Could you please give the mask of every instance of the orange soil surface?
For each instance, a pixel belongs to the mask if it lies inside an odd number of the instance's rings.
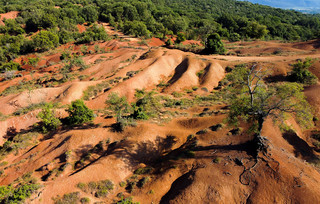
[[[15,19],[19,14],[19,12],[17,11],[12,11],[7,13],[1,14],[0,15],[0,25],[4,25],[3,19],[5,18],[6,19]]]
[[[103,24],[110,35],[119,34],[121,40],[114,40],[87,45],[88,49],[93,51],[96,44],[105,52],[86,54],[83,59],[88,68],[82,71],[78,71],[76,76],[85,76],[84,80],[76,79],[60,84],[25,91],[0,97],[0,113],[9,117],[0,122],[0,143],[3,144],[8,136],[8,130],[14,129],[18,132],[25,132],[38,121],[36,116],[40,110],[34,110],[24,115],[16,116],[10,115],[21,108],[42,102],[59,102],[65,105],[76,99],[81,98],[88,87],[107,81],[111,89],[105,89],[85,103],[92,109],[99,110],[93,124],[80,127],[63,127],[48,135],[40,135],[38,142],[16,153],[7,155],[4,159],[8,164],[2,167],[4,171],[0,178],[0,185],[8,185],[29,171],[44,186],[26,202],[31,203],[53,203],[52,197],[72,192],[79,191],[81,197],[88,197],[93,201],[113,202],[119,192],[127,196],[133,196],[134,200],[143,203],[320,203],[320,175],[318,169],[310,164],[318,155],[309,139],[309,135],[302,130],[292,117],[286,121],[297,133],[284,133],[269,120],[264,124],[263,133],[270,142],[268,155],[249,171],[243,171],[253,166],[251,137],[246,131],[249,125],[241,124],[243,131],[235,135],[230,134],[231,127],[225,126],[216,130],[213,126],[223,123],[227,113],[223,104],[193,107],[187,110],[173,109],[178,112],[185,111],[186,115],[174,118],[169,122],[160,124],[147,121],[138,121],[137,127],[128,127],[122,132],[115,131],[112,127],[116,119],[112,117],[105,117],[103,111],[106,107],[105,102],[112,91],[127,97],[129,101],[134,101],[135,89],[156,90],[162,95],[169,95],[174,92],[184,93],[186,89],[199,88],[194,94],[205,95],[212,91],[225,76],[225,67],[243,63],[252,63],[256,62],[269,69],[273,76],[285,76],[291,69],[290,64],[307,57],[319,58],[318,41],[298,43],[262,42],[261,41],[228,43],[229,51],[241,50],[240,56],[200,55],[159,47],[160,41],[154,38],[148,43],[150,47],[138,44],[139,39],[135,39],[112,30],[107,24]],[[40,62],[30,70],[22,72],[22,77],[0,82],[0,93],[7,88],[18,84],[22,79],[29,80],[38,79],[46,75],[59,74],[59,70],[63,65],[59,53],[67,49],[71,52],[81,54],[81,46],[69,44],[59,47],[56,54],[43,53],[40,57]],[[98,198],[89,193],[83,192],[75,186],[80,182],[87,182],[109,179],[116,185],[106,198]],[[150,180],[143,188],[137,188],[130,194],[118,183],[129,179],[136,168],[145,166],[152,167],[154,171],[146,175],[139,175],[138,179],[148,176]],[[189,135],[195,135],[198,139],[193,158],[168,159],[167,155],[174,155],[182,149]],[[304,89],[309,103],[320,113],[320,85],[318,84]],[[73,165],[87,152],[103,140],[102,150],[93,154],[83,167],[74,169]],[[319,62],[315,62],[311,68],[312,72],[319,76],[320,69]],[[200,118],[205,108],[214,113]],[[59,117],[65,117],[66,111],[62,108],[58,110]],[[21,57],[16,62],[22,62],[27,57]],[[281,54],[273,53],[281,48]],[[159,88],[159,84],[165,84],[164,88]],[[65,153],[71,152],[67,159]],[[154,162],[164,158],[161,162]]]

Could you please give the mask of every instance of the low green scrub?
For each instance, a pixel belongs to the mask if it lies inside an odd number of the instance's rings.
[[[120,198],[122,199],[115,203],[118,204],[141,204],[138,202],[134,202],[132,198],[133,197],[129,197],[125,198]]]
[[[105,82],[101,82],[103,83],[100,83],[94,86],[90,86],[84,91],[83,95],[83,99],[86,101],[87,101],[96,96],[101,92],[110,87],[109,83]]]
[[[296,63],[292,65],[293,67],[293,69],[289,76],[289,77],[292,81],[304,84],[309,85],[315,84],[318,80],[318,78],[313,74],[309,71],[309,69],[311,66],[313,62],[314,61],[310,58],[308,58],[304,61],[299,60],[297,63]]]
[[[10,116],[4,115],[4,114],[0,112],[0,121],[4,121]]]
[[[71,192],[73,193],[65,194],[61,197],[62,196],[59,196],[55,198],[53,198],[55,204],[78,204],[80,200],[79,194],[81,193],[78,192]]]
[[[24,149],[31,145],[36,143],[37,142],[37,138],[39,134],[40,133],[34,132],[27,132],[29,133],[22,134],[18,134],[14,136],[12,140],[7,140],[0,148],[0,156],[2,157],[12,152],[19,153],[17,152],[21,149]]]
[[[0,186],[0,203],[22,203],[41,187],[34,178],[31,177],[31,174],[27,174],[13,183],[9,185],[5,186]]]
[[[150,167],[145,167],[143,168],[139,168],[134,171],[134,174],[140,175],[143,174],[147,174],[151,172],[152,170],[152,168]]]
[[[14,113],[12,114],[17,116],[27,114],[27,113],[37,109],[41,109],[45,107],[48,103],[44,102],[39,102],[41,103],[31,104],[26,107],[21,108],[14,112]],[[52,106],[55,108],[59,107],[59,103],[52,103]]]
[[[28,90],[30,91],[34,89],[41,88],[41,85],[37,84],[36,84],[34,80],[30,80],[32,81],[21,81],[16,85],[11,86],[7,88],[3,91],[0,94],[0,96],[7,96],[7,95],[20,93],[26,90]]]
[[[82,190],[82,191],[86,193],[90,193],[96,197],[100,198],[105,197],[109,194],[110,191],[114,189],[114,184],[109,180],[103,180],[101,181],[85,183],[78,183],[77,187]]]

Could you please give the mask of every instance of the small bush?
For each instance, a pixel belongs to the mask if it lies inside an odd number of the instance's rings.
[[[61,125],[61,121],[55,116],[55,111],[51,108],[53,108],[53,105],[51,104],[46,104],[42,110],[38,115],[37,118],[39,118],[41,122],[40,124],[41,124],[42,131],[45,133],[49,131],[55,130]]]
[[[68,109],[65,110],[69,113],[69,117],[67,119],[70,125],[78,125],[90,122],[94,119],[94,114],[92,110],[90,109],[85,105],[83,100],[77,100],[72,102]]]
[[[121,181],[119,184],[120,187],[125,187],[127,183],[125,181]]]
[[[307,85],[311,85],[316,83],[318,79],[317,78],[317,77],[308,70],[311,67],[312,63],[312,59],[308,58],[310,59],[306,59],[303,63],[301,60],[291,66],[293,66],[293,69],[289,77],[292,81],[302,83]]]
[[[81,193],[78,192],[74,192],[67,194],[63,195],[63,197],[58,196],[58,197],[53,199],[55,204],[77,204],[80,200],[79,194]]]
[[[84,197],[80,199],[80,203],[82,204],[86,204],[90,203],[90,199],[86,197]]]
[[[103,181],[93,182],[89,182],[88,184],[80,183],[76,186],[79,188],[83,191],[85,192],[89,192],[88,191],[96,197],[105,197],[108,195],[109,191],[113,190],[114,186],[114,184],[109,180],[101,180]]]
[[[90,86],[84,91],[83,95],[83,99],[87,101],[91,99],[91,98],[96,96],[101,92],[108,88],[109,88],[109,83],[105,82],[101,82],[103,83],[100,83],[95,86]]]
[[[215,157],[217,158],[213,159],[213,162],[216,163],[220,163],[222,159],[219,157]]]
[[[134,174],[140,175],[143,174],[147,174],[151,172],[152,170],[152,168],[150,167],[145,167],[143,168],[139,168],[134,171]]]

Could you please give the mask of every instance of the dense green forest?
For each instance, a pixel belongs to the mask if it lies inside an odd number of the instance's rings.
[[[122,31],[126,34],[141,36],[148,38],[154,36],[162,38],[168,34],[177,34],[181,32],[189,39],[204,40],[209,34],[217,33],[224,39],[231,41],[254,39],[277,39],[290,41],[295,40],[310,40],[318,37],[320,33],[320,16],[303,14],[295,11],[278,9],[246,2],[230,0],[113,0],[0,0],[0,13],[5,13],[11,11],[20,11],[18,18],[5,20],[5,26],[0,26],[0,46],[0,66],[17,67],[11,64],[5,64],[18,55],[38,51],[46,51],[66,42],[86,43],[98,40],[106,40],[107,36],[104,29],[93,23],[99,21],[108,22],[117,29]],[[86,22],[91,27],[85,32],[80,34],[75,26]],[[39,30],[41,31],[31,38],[25,37]]]

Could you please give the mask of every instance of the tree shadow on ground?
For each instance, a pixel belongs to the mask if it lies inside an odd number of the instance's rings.
[[[290,130],[283,133],[283,137],[289,144],[293,146],[294,150],[295,157],[301,157],[304,159],[308,161],[311,161],[317,158],[315,154],[314,153],[313,148],[309,146],[307,142],[306,142],[297,135],[293,130]]]

